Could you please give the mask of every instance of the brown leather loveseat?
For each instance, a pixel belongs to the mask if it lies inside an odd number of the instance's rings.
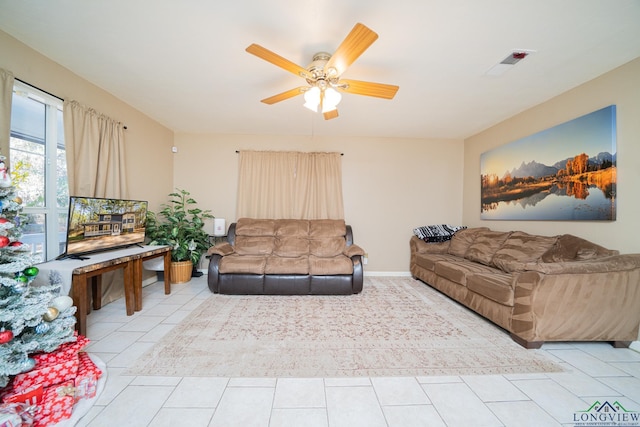
[[[312,294],[318,295],[339,294],[355,294],[361,292],[363,287],[362,248],[354,244],[351,227],[341,220],[256,219],[242,218],[229,226],[226,242],[209,249],[210,260],[208,272],[208,286],[212,292],[226,294],[270,294],[289,295]]]

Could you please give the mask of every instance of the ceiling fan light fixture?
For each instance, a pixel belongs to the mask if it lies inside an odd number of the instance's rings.
[[[338,91],[331,87],[328,88],[323,91],[322,110],[323,113],[335,110],[340,102],[342,97]]]
[[[307,90],[304,94],[304,99],[305,101],[304,106],[310,110],[318,113],[318,108],[320,104],[321,91],[317,86],[313,86]]]
[[[355,80],[341,80],[341,76],[346,70],[378,37],[376,33],[361,23],[357,23],[348,35],[340,44],[333,55],[326,52],[319,52],[314,55],[311,63],[308,67],[304,68],[269,50],[257,44],[251,44],[246,51],[306,80],[308,86],[298,87],[261,100],[265,104],[271,105],[302,94],[304,95],[304,107],[315,112],[323,111],[325,121],[338,117],[337,106],[342,97],[341,92],[387,99],[392,99],[399,88],[398,86]]]

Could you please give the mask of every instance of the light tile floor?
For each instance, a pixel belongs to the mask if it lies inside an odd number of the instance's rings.
[[[127,367],[159,340],[205,299],[212,295],[206,287],[206,275],[184,284],[173,284],[171,295],[164,295],[162,282],[144,287],[143,310],[132,316],[125,316],[124,300],[115,301],[88,315],[88,336],[92,341],[87,350],[107,364],[108,374],[104,389],[93,406],[77,425],[91,427],[110,426],[204,426],[336,427],[415,426],[573,426],[577,412],[586,410],[597,401],[617,402],[633,413],[640,413],[640,354],[630,349],[615,349],[605,343],[562,343],[544,344],[543,349],[549,357],[564,365],[566,371],[561,373],[475,376],[366,378],[239,378],[127,376],[123,374]]]

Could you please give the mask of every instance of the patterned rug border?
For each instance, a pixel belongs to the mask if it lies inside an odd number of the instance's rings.
[[[505,331],[421,282],[409,277],[367,277],[362,294],[345,296],[253,296],[212,294],[124,372],[128,375],[160,376],[263,377],[352,377],[470,375],[560,372],[564,369],[540,350],[527,350],[512,341]]]

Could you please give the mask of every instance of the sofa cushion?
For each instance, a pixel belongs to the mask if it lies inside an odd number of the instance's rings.
[[[454,262],[459,259],[459,258],[449,254],[441,254],[438,253],[434,254],[417,254],[415,258],[415,264],[425,269],[430,271],[434,271],[436,263],[443,261],[447,261]]]
[[[323,220],[314,220],[310,221],[309,226],[309,237],[312,238],[337,237],[346,235],[346,225],[344,220],[337,220],[325,219]]]
[[[619,254],[618,250],[610,250],[581,238],[568,234],[560,235],[552,247],[542,255],[541,260],[544,262],[559,262],[577,260],[587,260],[605,257]]]
[[[309,240],[305,238],[281,236],[282,237],[277,237],[276,236],[272,253],[275,255],[282,257],[297,257],[309,255]]]
[[[287,257],[273,256],[273,255],[266,258],[265,274],[300,274],[305,275],[309,274],[309,265],[308,256],[292,257]]]
[[[475,262],[465,261],[458,262],[454,261],[441,261],[436,263],[434,271],[436,274],[461,285],[466,285],[467,276],[479,273],[486,273],[488,274],[501,273],[500,270]]]
[[[466,285],[469,290],[504,305],[510,306],[514,306],[514,277],[510,274],[499,272],[495,272],[490,274],[483,273],[473,274],[469,275],[466,279]]]
[[[465,254],[465,258],[475,262],[478,262],[490,266],[494,265],[492,261],[495,254],[502,246],[511,233],[509,232],[504,232],[487,230],[483,230],[478,232],[477,236],[469,247]]]
[[[236,236],[275,236],[275,220],[265,219],[259,219],[241,218],[236,222],[235,232]]]
[[[489,230],[488,228],[484,227],[480,227],[478,228],[470,228],[461,230],[455,233],[450,242],[448,250],[448,253],[457,256],[464,258],[466,252],[477,236],[480,231]]]
[[[558,238],[556,235],[551,237],[532,235],[521,231],[517,231],[510,234],[502,246],[495,254],[492,261],[495,266],[506,272],[523,271],[524,267],[524,263],[536,261],[550,248],[554,245]]]
[[[258,236],[248,236],[242,235],[240,236],[236,236],[234,248],[236,253],[240,255],[267,255],[272,253],[274,245],[274,237]]]
[[[256,274],[264,274],[266,262],[266,256],[243,255],[233,254],[221,258],[219,264],[219,272],[222,274],[233,273]]]
[[[546,274],[582,274],[601,273],[625,271],[638,269],[640,266],[640,257],[636,254],[626,254],[624,255],[618,255],[590,260],[557,262],[544,262],[526,263],[524,267],[526,271],[534,271]]]
[[[343,255],[339,255],[334,257],[318,257],[313,255],[309,255],[309,273],[312,275],[328,275],[351,274],[353,273],[353,263],[350,258]]]
[[[309,242],[309,246],[310,254],[320,257],[334,257],[338,255],[342,254],[345,248],[346,242],[344,237],[327,237],[320,239],[311,239]]]
[[[274,232],[275,236],[305,237],[307,237],[309,233],[309,221],[307,220],[283,219],[275,220],[274,228]]]

